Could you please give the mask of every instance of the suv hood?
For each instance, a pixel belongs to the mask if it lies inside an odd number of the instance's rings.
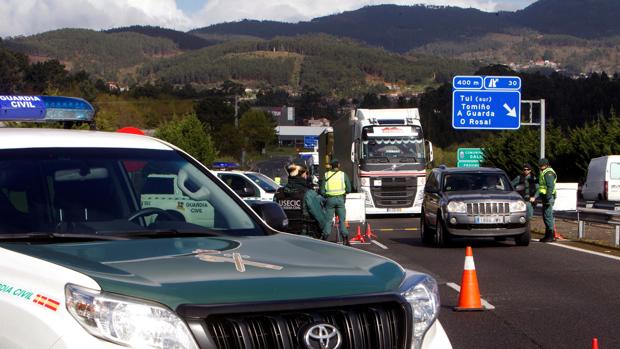
[[[514,191],[510,192],[503,192],[484,190],[478,191],[457,192],[445,193],[445,198],[450,201],[456,200],[461,201],[485,201],[508,200],[518,200],[522,199],[520,195]]]
[[[39,245],[6,244],[2,247],[54,263],[88,275],[99,283],[101,290],[156,301],[174,309],[181,304],[214,304],[347,296],[361,294],[391,292],[397,291],[405,273],[398,264],[382,257],[352,248],[345,248],[338,245],[309,238],[280,233],[272,236],[251,237],[211,238],[202,237],[149,239]]]

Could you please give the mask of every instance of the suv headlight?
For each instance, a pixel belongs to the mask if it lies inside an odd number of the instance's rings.
[[[467,207],[466,203],[457,201],[452,201],[448,203],[447,207],[447,211],[453,213],[467,213]]]
[[[524,201],[513,201],[515,202],[510,202],[509,205],[510,212],[521,212],[526,211],[526,205]]]
[[[173,312],[161,305],[90,289],[70,284],[65,286],[66,305],[69,312],[89,333],[95,336],[115,343],[133,348],[158,348],[199,349],[186,324]]]
[[[411,348],[416,349],[421,348],[425,334],[436,319],[438,315],[440,307],[440,302],[437,284],[433,278],[424,274],[411,274],[405,280],[401,286],[401,294],[407,301],[411,307],[413,318],[413,339]]]

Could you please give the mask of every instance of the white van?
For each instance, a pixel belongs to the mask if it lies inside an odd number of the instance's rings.
[[[620,155],[610,155],[591,159],[588,168],[587,178],[582,190],[582,195],[585,200],[606,201],[620,201]]]

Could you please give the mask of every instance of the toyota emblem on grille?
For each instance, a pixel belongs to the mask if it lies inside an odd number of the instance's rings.
[[[340,332],[334,325],[324,324],[319,324],[309,325],[306,330],[302,332],[303,337],[302,339],[306,349],[339,349],[342,343],[342,337]]]

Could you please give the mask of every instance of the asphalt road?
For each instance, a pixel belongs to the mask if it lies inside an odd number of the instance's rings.
[[[490,240],[457,241],[447,248],[435,248],[422,244],[417,230],[419,219],[410,217],[374,218],[368,220],[380,244],[356,245],[356,247],[392,258],[407,268],[427,273],[435,277],[439,284],[442,306],[439,318],[455,348],[592,348],[592,339],[597,336],[600,348],[620,348],[620,291],[620,260],[607,258],[561,247],[561,243],[549,244],[533,242],[527,247],[516,247],[513,241],[497,242]],[[482,298],[496,308],[481,312],[455,312],[451,309],[458,303],[458,293],[448,283],[460,285],[463,270],[465,247],[468,243],[473,247],[477,276]]]

